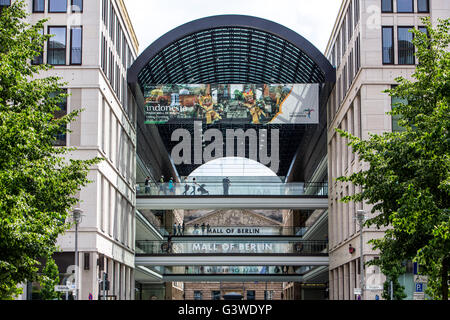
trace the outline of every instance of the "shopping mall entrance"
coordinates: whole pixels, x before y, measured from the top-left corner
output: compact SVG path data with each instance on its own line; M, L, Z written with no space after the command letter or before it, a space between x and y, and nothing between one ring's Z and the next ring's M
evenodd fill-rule
M328 61L311 43L295 32L274 22L250 16L225 15L200 19L183 25L167 33L147 48L128 71L128 82L138 103L136 227L136 254L135 263L136 299L245 299L249 300L288 299L326 299L328 284L328 186L326 132L327 124L326 105L335 80L335 71Z

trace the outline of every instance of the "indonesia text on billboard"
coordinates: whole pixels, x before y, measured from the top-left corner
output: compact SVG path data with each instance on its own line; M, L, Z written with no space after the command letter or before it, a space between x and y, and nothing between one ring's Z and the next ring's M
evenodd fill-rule
M145 124L160 124L183 123L195 120L204 120L207 124L222 123L279 124L317 124L319 120L319 84L171 84L167 85L151 85L146 87L144 91L145 101Z

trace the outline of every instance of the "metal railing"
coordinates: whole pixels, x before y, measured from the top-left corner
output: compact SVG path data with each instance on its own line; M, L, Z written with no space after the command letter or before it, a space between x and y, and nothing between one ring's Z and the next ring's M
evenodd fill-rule
M326 196L328 193L328 184L321 182L311 182L307 183L299 182L290 183L264 182L231 182L231 185L227 188L220 182L215 182L195 183L189 182L175 183L166 182L164 183L150 183L146 185L143 183L136 184L136 192L138 196L159 196L163 197L174 196L282 196L294 196L315 195Z
M136 241L136 253L150 255L250 255L254 254L261 255L323 255L328 253L328 241L312 240L282 241L240 240L219 240L215 241L209 239L208 241L164 240L144 240Z

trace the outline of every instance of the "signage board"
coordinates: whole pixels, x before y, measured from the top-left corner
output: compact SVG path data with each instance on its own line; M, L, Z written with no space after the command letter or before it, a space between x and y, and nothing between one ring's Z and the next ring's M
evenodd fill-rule
M425 294L422 292L414 292L413 296L413 300L425 300Z
M60 292L71 291L72 290L70 286L68 285L57 285L55 286L55 290L56 292Z
M415 283L415 292L419 293L423 293L424 292L424 288L423 283Z
M217 226L202 228L198 226L192 227L187 227L184 234L187 235L203 235L207 236L216 235L226 235L230 236L249 235L280 235L282 230L280 227L254 227L250 226L246 227L236 227L232 226L228 227L219 227Z
M362 293L362 292L361 288L354 288L354 295L361 295Z
M422 275L414 275L414 282L417 283L427 283L428 281L427 277Z
M208 124L220 123L231 124L253 124L257 125L276 124L319 124L319 84L165 84L163 85L149 85L144 88L145 106L145 124L163 124L188 123L197 120L203 120Z

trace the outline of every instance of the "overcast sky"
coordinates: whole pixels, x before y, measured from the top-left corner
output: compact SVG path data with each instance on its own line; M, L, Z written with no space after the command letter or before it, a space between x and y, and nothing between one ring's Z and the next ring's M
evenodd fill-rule
M139 41L139 47L140 53L154 41L169 31L187 22L204 17L223 14L238 14L249 15L267 19L281 24L300 34L316 46L320 51L324 52L336 18L342 0L124 0Z

